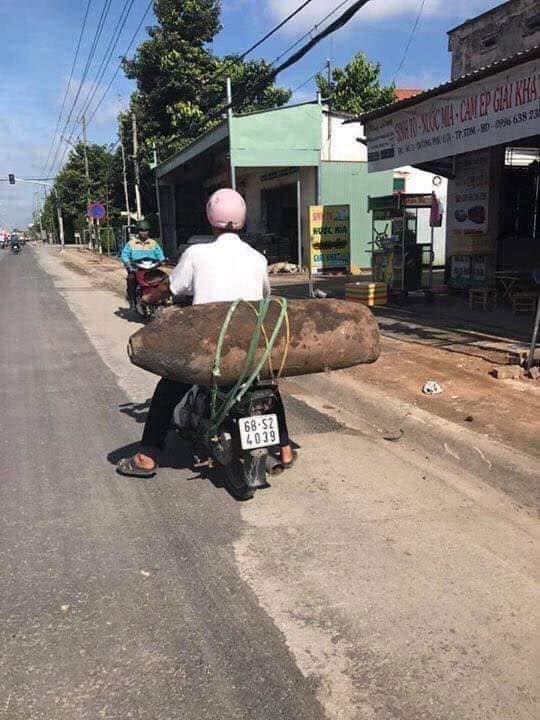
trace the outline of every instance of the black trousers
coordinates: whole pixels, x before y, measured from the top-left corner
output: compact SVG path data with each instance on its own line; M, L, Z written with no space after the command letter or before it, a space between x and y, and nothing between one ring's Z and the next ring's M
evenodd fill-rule
M135 272L128 271L126 280L127 288L127 297L130 304L135 304L136 299L136 295L137 281Z
M161 379L158 383L153 395L143 433L141 444L141 451L155 459L159 451L163 449L168 431L172 420L173 413L175 408L192 386L187 384L165 379ZM284 447L290 444L290 441L283 402L278 390L277 393L276 412L280 434L280 446Z

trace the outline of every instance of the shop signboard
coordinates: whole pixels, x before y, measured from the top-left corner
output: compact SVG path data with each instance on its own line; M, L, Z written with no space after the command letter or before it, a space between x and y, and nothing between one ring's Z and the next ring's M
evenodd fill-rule
M492 235L489 231L490 187L490 150L482 150L478 152L457 156L455 160L455 178L449 183L448 196L447 239L447 255L478 255L491 254L494 250Z
M433 199L431 192L427 194L401 194L400 197L401 202L400 203L401 207L420 208L431 208Z
M310 265L312 274L321 274L326 272L349 271L351 262L350 243L350 205L319 205L309 207L310 255Z
M490 150L484 150L456 157L455 172L455 178L450 185L448 201L449 205L449 228L452 234L471 234L486 233L488 229L490 158Z
M367 122L366 133L368 140L368 170L372 172L408 165L413 165L506 143L538 134L540 122L540 60L533 60L442 94L375 120Z

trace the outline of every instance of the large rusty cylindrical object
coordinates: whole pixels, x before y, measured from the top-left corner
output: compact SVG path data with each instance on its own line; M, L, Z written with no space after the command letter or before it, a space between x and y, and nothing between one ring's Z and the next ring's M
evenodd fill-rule
M342 369L360 364L374 362L379 356L379 332L376 320L368 308L341 300L325 299L311 299L288 301L289 341L287 345L286 322L282 325L271 355L272 368L277 371L280 367L286 351L286 358L282 376L291 376L322 372L328 369ZM183 308L173 307L165 309L148 325L134 333L129 340L128 351L131 360L134 364L155 374L176 381L208 386L212 384L212 374L218 340L231 303L212 303ZM258 308L258 303L241 303L236 309L227 330L222 350L219 384L225 386L234 384L243 371L257 319L253 307ZM280 306L272 302L263 326L269 338L279 317ZM266 362L260 376L266 379L271 377L270 365ZM261 358L265 345L262 333L256 357Z

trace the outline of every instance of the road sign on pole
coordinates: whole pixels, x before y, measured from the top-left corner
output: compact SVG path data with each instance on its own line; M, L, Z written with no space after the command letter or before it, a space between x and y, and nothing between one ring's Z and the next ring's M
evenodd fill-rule
M106 208L102 203L94 202L89 204L88 211L88 217L92 219L96 219L98 220L102 219L106 217Z

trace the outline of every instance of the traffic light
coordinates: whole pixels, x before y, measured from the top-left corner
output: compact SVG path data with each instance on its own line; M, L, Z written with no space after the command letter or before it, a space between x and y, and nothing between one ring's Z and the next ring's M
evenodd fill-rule
M9 184L10 184L14 185L16 181L15 179L15 175L11 173L9 175L8 173Z

